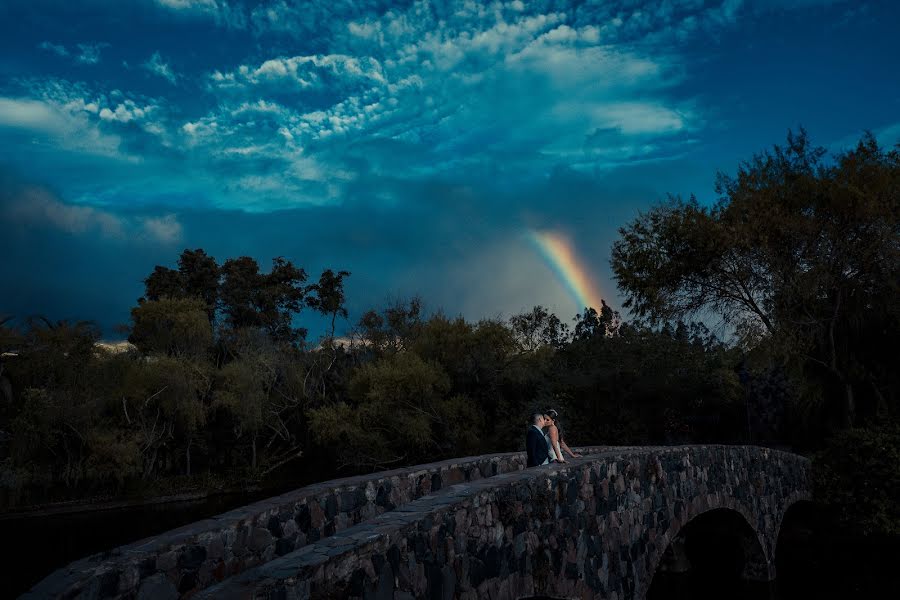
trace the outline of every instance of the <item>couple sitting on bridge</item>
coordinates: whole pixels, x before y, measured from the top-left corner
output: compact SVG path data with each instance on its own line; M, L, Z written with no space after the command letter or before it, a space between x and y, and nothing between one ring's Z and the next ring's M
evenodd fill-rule
M566 463L561 451L565 450L573 458L581 456L570 449L563 439L558 420L558 412L552 408L542 412L535 412L532 416L532 424L528 429L526 437L527 467L546 465L555 462Z

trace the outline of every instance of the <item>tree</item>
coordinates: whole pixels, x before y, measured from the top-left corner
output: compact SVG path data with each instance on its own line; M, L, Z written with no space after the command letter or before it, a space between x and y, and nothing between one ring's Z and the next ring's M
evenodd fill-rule
M180 271L157 265L152 273L144 280L145 286L145 297L140 300L149 300L153 301L165 298L180 298L185 296L184 282Z
M207 315L211 324L215 321L217 305L220 274L218 265L213 257L207 255L204 250L200 249L193 250L185 249L178 260L178 272L182 283L185 296L200 299L204 302Z
M207 421L212 390L212 379L208 362L187 357L155 355L148 360L132 362L124 376L119 394L125 421L136 434L140 444L143 478L152 478L166 461L160 459L184 455L184 473L190 476L192 468L192 449L202 427Z
M614 335L617 331L620 324L620 318L618 312L613 311L606 303L605 300L601 299L601 306L599 314L593 307L586 307L584 313L576 316L576 325L574 331L574 339L578 340L582 340L600 336L607 336Z
M477 439L472 430L477 422L478 411L473 403L461 395L449 395L450 383L446 374L437 363L425 361L413 352L403 351L386 355L377 361L360 367L351 381L348 402L340 402L310 411L310 423L319 443L336 448L344 466L378 468L454 454L471 447Z
M321 275L318 282L308 287L308 291L313 293L307 297L307 304L321 314L330 318L330 338L334 337L336 317L346 318L348 313L345 307L346 298L344 292L344 278L350 276L350 272L342 270L336 273L330 269L326 269Z
M741 165L735 177L720 175L717 186L720 199L710 207L672 197L620 230L620 239L614 244L611 262L617 283L626 296L625 306L654 322L714 314L733 327L748 348L763 340L787 360L792 360L830 404L837 405L845 426L854 423L862 401L864 417L885 412L898 399L885 396L885 390L896 389L895 370L887 367L884 354L874 355L865 348L897 338L899 318L897 295L900 272L900 152L884 152L869 133L862 138L856 148L828 161L824 150L811 145L804 130L788 136L787 145L756 156Z
M398 301L393 303L379 312L375 310L370 310L364 313L357 324L358 333L365 347L375 352L395 352L409 347L422 327L423 312L421 299L414 297L407 301Z
M307 277L303 269L280 257L273 259L273 269L267 274L260 273L259 266L255 260L247 256L228 260L222 265L223 278L219 293L226 322L232 329L249 328L260 328L265 330L274 341L296 344L305 337L306 331L301 328L294 328L292 324L294 316L299 313L305 301L306 293L303 285Z
M212 341L212 329L208 319L207 306L201 298L176 298L164 297L158 300L143 302L131 310L132 328L128 339L144 354L159 353L172 356L200 356L210 348Z
M255 357L246 357L230 362L220 370L216 395L218 405L226 408L234 418L236 439L250 439L250 466L255 471L258 466L258 441L261 434L271 419L271 390L274 383L273 371Z
M549 312L543 306L536 306L529 312L512 316L509 320L510 327L521 349L526 352L532 352L541 347L561 348L568 340L569 332L567 324L561 322L557 316Z

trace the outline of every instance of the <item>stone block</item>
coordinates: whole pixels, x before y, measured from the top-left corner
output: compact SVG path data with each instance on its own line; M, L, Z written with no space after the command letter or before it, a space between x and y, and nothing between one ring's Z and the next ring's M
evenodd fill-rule
M165 575L160 573L149 577L143 580L137 594L137 600L176 600L179 596L178 591L175 586Z
M251 532L248 545L254 552L259 552L273 544L273 538L272 534L268 529L260 527L256 527Z

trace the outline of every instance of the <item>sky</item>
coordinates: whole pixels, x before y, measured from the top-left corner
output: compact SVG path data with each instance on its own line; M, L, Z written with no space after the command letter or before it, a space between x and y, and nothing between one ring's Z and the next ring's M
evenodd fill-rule
M349 270L346 288L351 322L370 309L419 294L429 309L473 319L509 317L541 304L567 322L587 304L622 307L608 261L619 228L671 194L713 203L716 172L733 173L741 161L785 140L788 130L805 127L814 142L836 152L847 149L868 129L887 147L900 142L899 3L790 0L537 1L527 2L332 0L243 2L239 0L6 0L0 4L0 314L95 320L113 340L156 264L173 267L183 248L203 248L218 260L251 255L266 269L280 255L316 276L324 268Z

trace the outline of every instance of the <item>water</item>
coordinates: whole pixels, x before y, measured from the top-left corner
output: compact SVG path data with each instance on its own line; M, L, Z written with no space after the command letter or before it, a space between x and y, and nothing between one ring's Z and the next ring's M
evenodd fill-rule
M5 593L10 593L14 597L26 591L53 571L75 560L203 519L259 499L260 494L229 494L210 497L194 501L135 506L106 510L40 516L6 517L0 522L4 540L15 540L6 547L16 550L4 559ZM261 497L272 495L264 492Z

